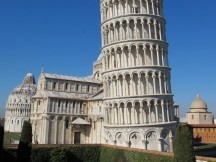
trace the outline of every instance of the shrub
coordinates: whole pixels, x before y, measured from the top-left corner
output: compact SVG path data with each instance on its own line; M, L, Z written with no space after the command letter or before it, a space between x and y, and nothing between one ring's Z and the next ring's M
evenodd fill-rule
M189 162L194 162L196 161L194 151L192 137L192 132L191 128L187 125L179 125L176 129L175 133L174 144L174 162L184 162L182 161Z
M51 158L51 150L53 150L53 148L34 148L33 150L32 148L31 161L32 162L49 162Z
M16 156L17 150L15 149L4 149L3 152L3 156L1 156L1 160L0 161L3 162L16 162Z
M54 148L51 153L51 162L61 162L59 161L64 162L72 162L70 161L77 162L81 162L81 160L80 160L75 156L71 153L70 149L66 148Z
M146 161L153 162L173 162L173 157L170 156L156 155L145 153L133 151L128 150L124 149L118 149L106 147L102 147L101 149L100 162L112 162L110 161L117 162L142 162Z
M4 137L4 127L2 126L0 126L0 157L1 157L3 153L3 149Z
M31 151L32 135L32 127L30 123L31 122L24 121L24 122L21 134L20 141L18 147L17 158L18 162L28 162L30 161Z

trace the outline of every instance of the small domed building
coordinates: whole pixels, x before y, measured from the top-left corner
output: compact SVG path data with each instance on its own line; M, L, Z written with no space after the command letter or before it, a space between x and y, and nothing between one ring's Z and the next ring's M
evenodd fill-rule
M213 124L213 116L211 112L208 112L207 104L205 102L198 94L195 99L192 101L190 109L190 110L191 111L186 113L187 123L190 124Z
M36 93L36 86L34 77L32 73L28 73L25 77L22 83L23 84L21 84L15 88L9 96L8 99L6 106L5 121L5 131L8 132L21 132L23 124L25 120L29 120L30 118L31 100L32 96Z
M192 129L194 142L197 143L216 143L216 126L214 123L214 117L212 113L210 112L208 112L208 108L206 103L198 94L195 99L192 101L190 109L190 112L186 113L187 124L188 123Z

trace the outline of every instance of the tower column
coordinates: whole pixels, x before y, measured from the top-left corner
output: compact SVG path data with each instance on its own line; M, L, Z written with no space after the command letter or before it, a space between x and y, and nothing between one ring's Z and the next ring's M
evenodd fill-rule
M162 66L165 66L164 59L164 49L162 47L161 52L162 62Z
M130 96L134 95L133 94L133 76L130 76Z
M147 65L147 61L146 52L146 47L147 46L143 45L144 57L144 65Z
M148 117L149 119L149 123L152 123L151 114L151 106L152 105L148 104L148 109L149 113Z
M154 65L154 59L153 52L153 48L152 44L150 48L151 56L151 65Z
M169 106L168 102L166 106L167 108L167 122L170 122L170 115L169 110Z
M146 94L149 94L149 82L148 79L149 81L149 76L147 75L145 76L146 80Z
M161 104L162 106L162 118L163 124L165 121L165 112L164 114L165 104L163 100Z
M149 37L147 38L152 39L151 32L151 23L148 19L148 29Z
M121 95L126 96L126 81L124 75L122 81L123 86L122 91L123 89L123 94Z
M145 37L145 23L142 19L141 21L141 25L142 31L142 39L146 38ZM141 0L141 1L142 1L143 0Z
M162 79L161 73L160 71L159 76L159 82L160 94L162 94L162 82L161 77Z
M152 0L151 0L152 8L153 15L155 15L154 5L154 1Z
M140 124L144 124L144 107L142 106L140 106Z
M153 74L153 93L156 94L156 82L155 79L156 81L156 76L157 75Z
M140 0L140 13L143 13L143 7L142 0Z
M154 35L155 39L157 39L157 28L156 27L157 23L155 19L154 22L154 31L155 37Z
M145 0L146 4L147 13L149 14L149 7L148 0Z
M138 39L138 29L137 22L138 21L134 22L135 34L135 39Z
M160 21L159 24L159 39L162 40L161 25Z
M159 55L159 46L158 44L156 48L157 58L157 65L160 66Z
M129 25L129 21L127 21L127 30L126 35L127 39L126 37L127 40L130 39L130 32Z
M158 117L159 119L158 112L158 106L160 105L156 104L155 103L156 115L156 123L158 123Z
M131 111L131 124L135 124L135 110L134 106L132 106Z

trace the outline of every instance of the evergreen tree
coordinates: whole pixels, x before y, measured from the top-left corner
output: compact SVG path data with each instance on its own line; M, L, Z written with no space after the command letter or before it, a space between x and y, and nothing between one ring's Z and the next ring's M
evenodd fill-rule
M4 136L4 127L2 126L0 126L0 158L3 154L3 150Z
M196 161L194 151L192 137L192 129L188 126L190 125L179 125L176 129L175 133L174 142L174 162L194 162Z
M24 121L24 122L21 134L20 141L18 147L17 158L18 162L28 162L30 161L31 151L32 147L31 149L32 139L32 127L30 123L31 122Z

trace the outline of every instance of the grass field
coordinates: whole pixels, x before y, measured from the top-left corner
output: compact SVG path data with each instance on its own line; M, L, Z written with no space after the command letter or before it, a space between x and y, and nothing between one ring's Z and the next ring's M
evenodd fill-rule
M20 138L21 133L15 133L9 132L5 132L4 135L4 144L10 144L10 140L13 139L15 140L19 140Z

